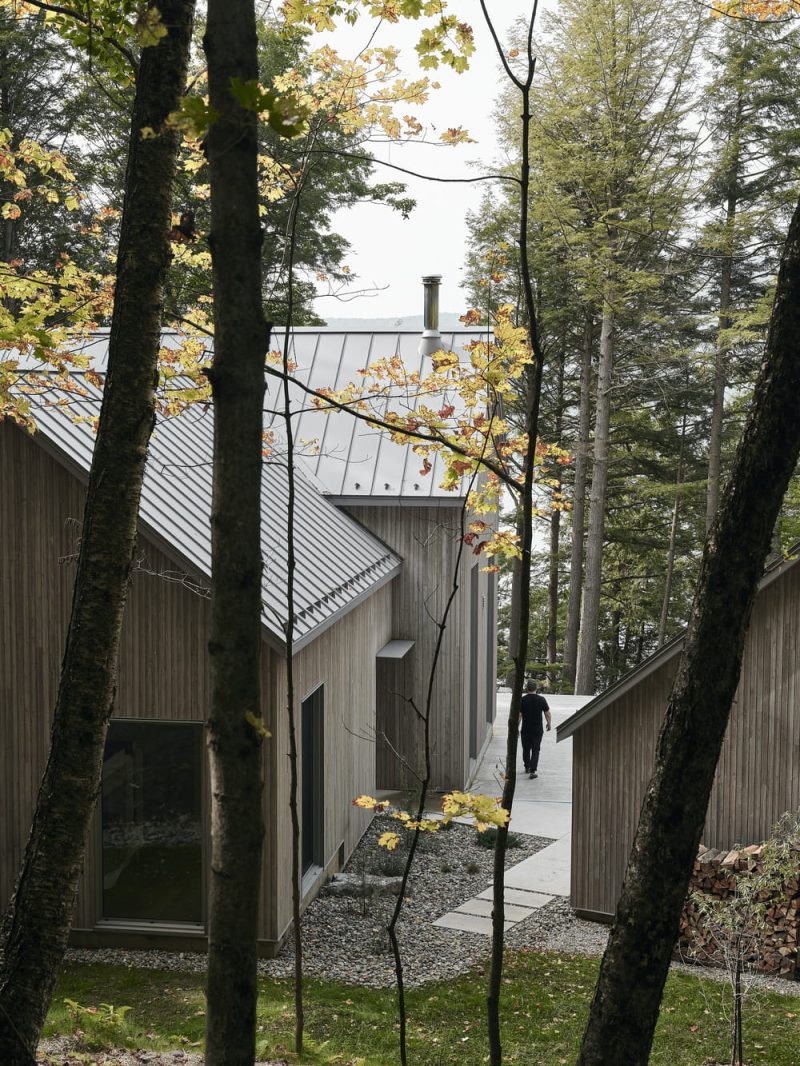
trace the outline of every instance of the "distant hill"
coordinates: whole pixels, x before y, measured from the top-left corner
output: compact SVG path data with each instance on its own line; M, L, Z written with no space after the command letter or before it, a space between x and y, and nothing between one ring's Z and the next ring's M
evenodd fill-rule
M331 317L326 320L329 328L342 330L387 331L399 330L404 331L421 331L423 327L423 315L409 315L400 317L368 318L343 318ZM440 330L447 331L466 328L460 320L458 312L440 312Z

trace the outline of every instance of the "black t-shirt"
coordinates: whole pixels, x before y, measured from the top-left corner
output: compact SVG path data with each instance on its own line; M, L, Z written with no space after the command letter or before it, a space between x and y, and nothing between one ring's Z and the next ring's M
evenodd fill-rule
M536 693L525 693L521 701L521 731L528 733L544 732L543 719L543 712L550 710L544 697Z

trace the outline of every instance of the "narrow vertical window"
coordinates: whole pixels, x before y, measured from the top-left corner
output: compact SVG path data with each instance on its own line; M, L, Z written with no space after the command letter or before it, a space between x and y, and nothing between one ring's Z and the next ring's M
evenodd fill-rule
M322 686L301 703L301 760L302 794L302 873L304 874L314 866L325 865L324 847L324 690Z

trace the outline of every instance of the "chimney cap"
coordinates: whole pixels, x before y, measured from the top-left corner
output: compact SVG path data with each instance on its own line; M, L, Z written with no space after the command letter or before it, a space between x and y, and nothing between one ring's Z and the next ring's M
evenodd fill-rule
M442 274L435 274L429 275L422 276L423 283L434 283L441 282L442 278Z

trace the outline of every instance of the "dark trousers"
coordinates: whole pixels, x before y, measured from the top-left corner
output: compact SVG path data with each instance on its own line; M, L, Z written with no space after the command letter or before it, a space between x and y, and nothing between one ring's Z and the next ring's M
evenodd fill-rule
M524 767L527 772L535 772L538 766L540 747L544 731L530 732L525 731L520 734L521 738L522 750Z

